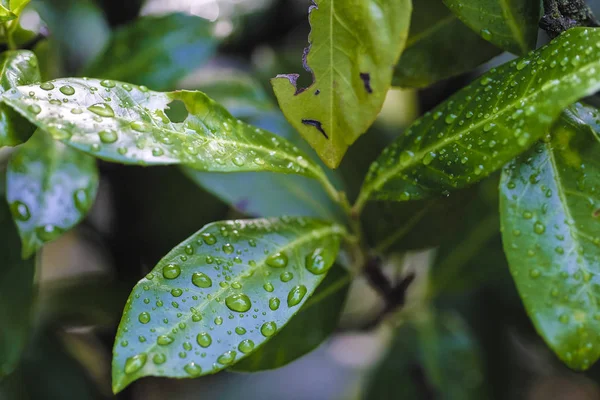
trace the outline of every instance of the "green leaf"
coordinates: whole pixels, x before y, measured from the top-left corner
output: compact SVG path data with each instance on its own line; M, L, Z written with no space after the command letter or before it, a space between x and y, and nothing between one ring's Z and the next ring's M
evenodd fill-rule
M0 54L0 91L4 92L13 88L19 85L36 83L41 80L36 56L31 51L23 50L17 51L6 51ZM35 129L28 121L5 104L0 104L0 147L5 146L14 146L25 142L31 135Z
M600 39L600 29L574 28L561 35L546 46L537 50L526 57L512 61L492 70L454 95L445 102L419 119L402 135L373 163L364 183L355 207L359 211L369 198L400 201L419 199L467 186L482 179L528 148L545 133L563 109L582 97L593 93L600 88L597 70L600 66L600 49L596 44Z
M29 4L31 0L10 0L10 8L13 13L17 16L20 15L24 8Z
M523 155L504 169L500 186L501 198L501 219L503 243L513 277L528 313L539 333L563 362L573 369L588 369L600 356L599 336L600 328L600 316L597 275L600 271L600 165L598 161L600 142L589 132L590 126L584 123L581 117L594 120L592 128L600 133L600 112L582 104L576 104L568 109L552 130L552 140L538 143L531 151Z
M409 321L398 329L395 334L395 339L387 356L373 373L365 392L364 399L391 399L418 400L428 398L438 398L448 400L479 400L487 398L483 381L482 370L483 364L479 348L468 327L459 315L448 313L433 315L431 311L424 310L418 320Z
M2 2L0 2L0 23L8 22L17 18L17 14L16 16L12 11L11 13L9 2L8 0L2 0Z
M306 90L296 87L297 74L279 75L271 81L280 106L291 125L304 137L317 152L326 165L332 168L337 167L348 147L368 129L380 111L391 82L393 69L403 49L408 33L411 9L411 0L399 0L384 2L373 0L361 0L350 3L320 0L315 0L309 11L309 18L312 29L309 39L310 45L305 52L305 69L313 74L313 82Z
M323 171L304 154L291 144L271 133L251 126L233 117L221 106L201 92L193 91L159 92L150 91L146 88L108 80L70 78L56 80L39 85L22 86L5 94L3 100L39 127L65 143L104 160L129 164L151 165L184 164L198 170L216 172L268 171L303 175L325 180ZM181 122L170 121L168 114L171 103L182 108L187 117Z
M56 239L79 223L89 211L95 198L98 184L98 173L95 159L52 139L47 133L38 130L30 140L16 150L9 161L7 175L7 199L22 240L22 256L28 258L48 242Z
M302 306L323 278L335 260L344 230L341 226L311 219L295 218L227 221L209 224L176 247L160 261L150 274L136 285L127 303L115 342L113 364L113 391L118 392L135 380L145 376L192 377L214 373L235 363L259 347L280 330Z
M299 312L272 340L249 356L233 366L230 370L245 372L249 372L279 368L312 351L333 333L337 327L348 291L351 278L349 273L339 266L331 270L312 296L308 299Z
M523 55L536 47L538 30L538 24L541 13L541 6L540 1L532 0L443 0L446 5L467 25L485 39L499 47L515 54Z
M35 260L23 260L20 256L20 245L18 233L11 219L9 208L4 201L0 203L0 243L3 260L0 269L2 276L0 280L0 336L0 378L9 374L14 370L20 359L26 343L29 337L29 330L33 299L33 282L35 270ZM3 187L0 192L4 191Z
M163 16L146 16L116 31L105 47L103 52L85 69L84 74L92 77L119 80L148 86L156 90L170 89L188 73L205 63L215 53L218 42L212 34L213 26L204 18L182 14L172 14Z
M443 4L442 0L419 0L414 3L409 35L406 46L394 73L393 85L404 87L424 87L444 79L469 71L499 54L501 50L484 40L465 25Z

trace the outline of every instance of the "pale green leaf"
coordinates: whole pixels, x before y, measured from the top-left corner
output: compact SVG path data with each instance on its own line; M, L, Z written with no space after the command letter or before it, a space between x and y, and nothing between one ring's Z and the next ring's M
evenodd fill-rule
M463 23L443 4L442 0L419 0L414 2L409 36L403 53L394 73L393 85L404 87L422 87L430 85L436 82L471 70L500 53L500 49L489 43L476 34Z
M537 50L526 57L509 62L492 70L413 123L372 165L363 185L356 207L359 211L368 199L399 200L419 199L467 186L482 179L528 148L545 133L564 108L581 98L600 89L600 49L596 44L600 39L600 29L588 28L574 28L564 33L546 46Z
M209 224L177 246L157 264L150 274L136 285L127 303L115 342L113 362L113 390L118 392L133 381L145 376L194 377L214 373L232 365L257 349L286 325L290 318L299 311L335 261L344 229L340 226L311 219L295 218L227 221Z
M251 126L233 117L221 106L201 92L193 91L155 92L146 88L108 80L69 78L56 80L39 85L21 86L5 94L3 100L39 127L65 143L104 160L129 164L151 165L184 164L198 170L216 172L268 171L303 175L325 180L323 171L295 146L271 133ZM187 116L182 122L172 122L168 116L170 104L176 101L182 102Z
M600 165L598 158L600 143L590 132L590 127L582 119L594 120L592 127L597 135L600 130L600 113L588 106L577 104L566 110L551 132L552 140L539 143L505 168L500 186L501 198L501 219L503 243L513 277L528 313L540 335L567 365L575 369L588 369L600 356L600 313L598 292L600 267Z
M19 85L28 84L32 84L40 81L40 73L36 56L32 52L25 50L17 51L6 51L0 54L0 90L4 92L13 88ZM14 146L22 143L28 139L36 128L20 115L5 104L0 104L0 147L5 146Z
M289 122L311 145L330 168L337 167L348 147L367 130L378 114L391 84L393 69L403 49L408 33L411 10L411 0L380 1L376 0L331 1L317 0L310 6L309 17L312 30L309 39L310 45L304 56L305 69L313 74L313 83L306 89L296 87L297 74L279 75L271 81L280 106Z
M231 370L244 372L249 372L279 368L293 361L315 349L337 329L339 320L349 288L351 277L349 273L339 266L332 269L327 276L293 319L271 340L265 345L249 356L233 366Z
M171 14L163 16L145 16L115 32L100 55L84 70L84 74L92 77L119 80L148 86L155 90L170 89L187 74L205 63L215 53L218 42L212 32L214 28L206 19L195 16L182 14Z
M54 140L45 132L37 131L28 142L18 148L13 154L8 164L6 197L22 240L22 253L24 258L28 258L46 243L56 239L81 221L89 211L95 198L98 184L98 173L95 159L74 149Z
M539 0L444 0L445 4L467 25L485 39L503 49L513 53L523 55L535 48L538 31L538 24L541 14L541 5Z

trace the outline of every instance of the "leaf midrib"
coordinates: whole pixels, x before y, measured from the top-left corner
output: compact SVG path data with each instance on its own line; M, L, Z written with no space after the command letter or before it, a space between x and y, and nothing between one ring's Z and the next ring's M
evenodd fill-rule
M529 50L528 49L523 32L519 31L519 27L516 23L516 19L514 14L512 13L510 5L508 4L508 0L499 0L502 11L506 22L508 26L516 40L522 52L525 53Z
M316 230L312 230L294 240L279 248L279 252L284 251L292 247L295 247L311 239L316 240L341 229L341 231L338 235L342 235L344 231L341 226L334 224ZM230 287L221 288L212 294L212 299L206 299L194 308L200 311L200 313L214 301L224 293L230 290ZM260 263L256 262L256 267L253 267L246 265L250 269L245 269L237 275L232 277L232 280L236 280L249 271L253 271L255 273L265 267L267 256L260 261ZM170 293L171 287L164 285L158 285L155 289L164 290L168 293ZM144 351L150 354L158 345L156 341ZM191 317L192 319L192 313L187 313L181 318L188 323ZM169 332L179 324L180 320L178 323L164 330ZM267 337L265 341L269 340Z
M472 126L455 132L455 134L427 148L418 150L408 163L402 165L398 164L397 168L392 168L371 182L370 188L364 197L369 197L372 192L379 189L383 185L394 175L403 170L411 167L419 163L426 154L445 146L459 138L466 133L470 133L488 122L496 119L503 115L520 102L525 101L542 93L550 87L556 85L551 82L558 80L559 85L569 77L580 73L600 63L599 59L587 64L581 68L569 74L564 75L559 79L550 80L540 87L540 89L517 99L510 103L501 111L497 113L492 117L487 119L483 119Z

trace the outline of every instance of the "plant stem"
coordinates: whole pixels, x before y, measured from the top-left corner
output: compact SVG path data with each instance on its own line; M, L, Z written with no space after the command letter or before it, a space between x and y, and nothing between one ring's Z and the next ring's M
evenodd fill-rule
M539 23L541 29L545 30L552 39L570 28L577 26L587 26L598 27L600 24L584 0L543 0L544 10L544 14Z

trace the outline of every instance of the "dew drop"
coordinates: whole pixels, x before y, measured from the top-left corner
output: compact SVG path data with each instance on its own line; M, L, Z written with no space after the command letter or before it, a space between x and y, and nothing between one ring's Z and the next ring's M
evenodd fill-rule
M161 335L157 337L157 344L161 346L164 346L169 345L174 342L174 338L170 337L172 336L165 335Z
M169 264L165 266L164 266L162 270L163 277L166 279L173 279L177 278L180 274L181 270L179 266L175 264Z
M246 340L241 341L239 345L238 346L239 351L245 354L251 353L255 345L253 341L249 339L244 339Z
M316 248L318 249L313 250L310 254L306 256L305 263L306 269L310 272L316 275L320 275L326 273L329 269L324 256L324 249L320 248Z
M140 323L145 324L149 323L151 319L151 317L149 313L147 312L143 312L139 314L138 319Z
M97 115L104 117L114 117L114 111L111 106L105 103L96 103L96 104L89 106L87 109Z
M217 359L217 362L223 365L229 365L233 363L237 354L235 351L227 351L219 356Z
M208 245L214 245L217 241L216 237L210 233L202 233L201 236L204 242Z
M103 130L98 133L98 135L102 143L109 144L116 142L118 139L118 135L116 131L112 130Z
M50 82L45 82L40 85L41 90L42 89L48 91L53 89L56 87Z
M280 302L279 298L275 297L273 297L269 299L269 308L274 311L278 309L280 305Z
M267 265L274 268L283 268L287 266L288 262L288 258L286 254L284 253L277 252L267 257L266 262Z
M10 206L11 212L13 216L16 220L23 221L28 221L31 217L31 215L29 209L27 205L20 201L14 201Z
M67 85L60 87L59 91L65 95L70 96L71 96L75 94L75 90L72 86Z
M211 278L207 275L201 272L197 272L192 275L192 283L196 286L202 288L208 288L212 286L212 282Z
M306 294L307 290L306 286L302 285L298 285L293 288L290 291L287 298L287 303L289 307L292 307L298 305L302 300Z
M125 373L127 374L131 374L136 372L143 368L146 363L147 359L147 355L145 353L141 353L139 354L134 356L127 359L125 365Z
M160 365L165 363L166 361L166 357L165 355L161 353L158 353L154 355L152 360L155 365Z
M194 362L187 363L184 367L185 372L192 377L197 377L201 375L202 373L202 368Z
M28 106L28 111L30 111L32 113L37 115L37 114L41 113L42 110L40 106L36 104L30 104L32 105Z
M244 294L233 294L226 298L225 302L228 308L233 311L240 312L245 312L250 309L252 304L248 296Z
M212 338L209 334L205 332L202 332L197 335L196 340L198 344L199 345L204 348L206 348L210 346L212 342Z

